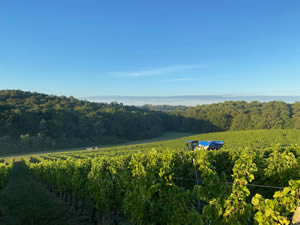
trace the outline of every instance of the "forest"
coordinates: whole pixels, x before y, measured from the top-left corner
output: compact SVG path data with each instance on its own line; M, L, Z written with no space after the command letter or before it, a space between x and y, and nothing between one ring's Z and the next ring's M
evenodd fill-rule
M300 103L289 104L284 102L271 102L263 103L259 102L229 101L217 104L201 105L194 107L181 107L155 106L147 105L143 107L128 106L115 102L109 104L84 101L71 97L49 95L18 90L1 90L0 95L0 154L14 153L50 149L65 148L120 143L130 140L136 140L156 137L167 131L177 131L201 133L232 130L275 129L300 129Z

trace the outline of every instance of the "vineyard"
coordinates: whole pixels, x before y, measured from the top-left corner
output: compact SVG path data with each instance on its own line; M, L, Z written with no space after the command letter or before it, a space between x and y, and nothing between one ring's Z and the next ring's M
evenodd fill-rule
M9 163L5 163L4 160L0 161L0 190L5 187L6 183L7 184L10 172L12 170L13 164L13 160L9 160L11 161Z
M186 138L149 144L133 145L77 152L50 154L45 156L33 157L25 162L33 176L48 186L49 190L72 205L76 211L81 212L86 208L91 207L91 221L95 224L166 224L174 225L187 224L290 224L298 204L300 203L300 144L300 132L295 130L261 130L257 131L248 131L213 133ZM217 151L186 151L183 141L189 139L216 139L225 141L225 147Z

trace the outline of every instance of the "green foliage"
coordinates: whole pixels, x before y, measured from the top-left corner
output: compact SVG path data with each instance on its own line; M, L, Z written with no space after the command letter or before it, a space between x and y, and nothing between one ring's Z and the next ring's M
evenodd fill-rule
M78 195L81 199L85 199L87 198L89 193L88 190L88 183L86 179L86 178L90 172L91 168L91 160L89 159L79 159L74 161L74 169L72 177L72 191Z
M274 149L266 161L266 167L264 171L264 176L266 180L266 184L270 183L271 179L271 183L275 183L280 186L283 186L287 184L289 180L299 178L300 166L295 155L291 152L287 151L280 152L276 147Z
M244 101L228 101L223 103L205 105L201 105L194 107L190 107L186 109L176 111L176 115L181 115L187 118L195 119L199 121L203 120L208 122L211 124L210 131L230 130L262 129L280 129L297 127L299 114L299 103L289 104L282 102L271 102L265 103L255 102L248 103Z
M232 176L234 180L232 188L232 192L225 202L225 210L223 216L227 224L246 224L251 215L252 208L251 204L247 202L247 198L250 194L250 192L246 185L254 180L254 174L258 169L253 161L255 156L255 152L251 151L250 152L247 148L240 153L240 157L235 163L233 170L233 174Z
M289 180L289 186L284 188L282 191L275 192L273 199L264 199L260 194L256 194L252 199L252 204L256 212L254 218L258 225L268 225L279 224L290 225L290 219L295 211L297 206L300 202L300 180Z
M13 160L11 160L8 164L4 162L0 162L0 191L3 187L4 188L8 181L9 175L13 167Z

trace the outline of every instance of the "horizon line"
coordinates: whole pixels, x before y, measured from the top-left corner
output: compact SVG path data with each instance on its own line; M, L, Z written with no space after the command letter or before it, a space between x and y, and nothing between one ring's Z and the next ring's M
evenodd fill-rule
M223 94L217 95L213 95L205 94L203 95L97 95L93 96L79 97L80 98L89 98L108 97L163 97L161 98L170 97L229 97L227 98L234 97L232 98L239 97L300 97L300 95L221 95Z

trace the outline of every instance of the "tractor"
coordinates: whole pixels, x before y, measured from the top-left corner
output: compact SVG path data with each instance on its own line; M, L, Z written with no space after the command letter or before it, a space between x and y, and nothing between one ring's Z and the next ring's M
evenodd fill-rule
M201 149L208 150L218 150L224 146L222 145L226 144L222 141L211 141L213 140L207 141L200 141L200 142L197 140L188 140L190 141L185 141L187 149L192 151L195 150L203 150Z

